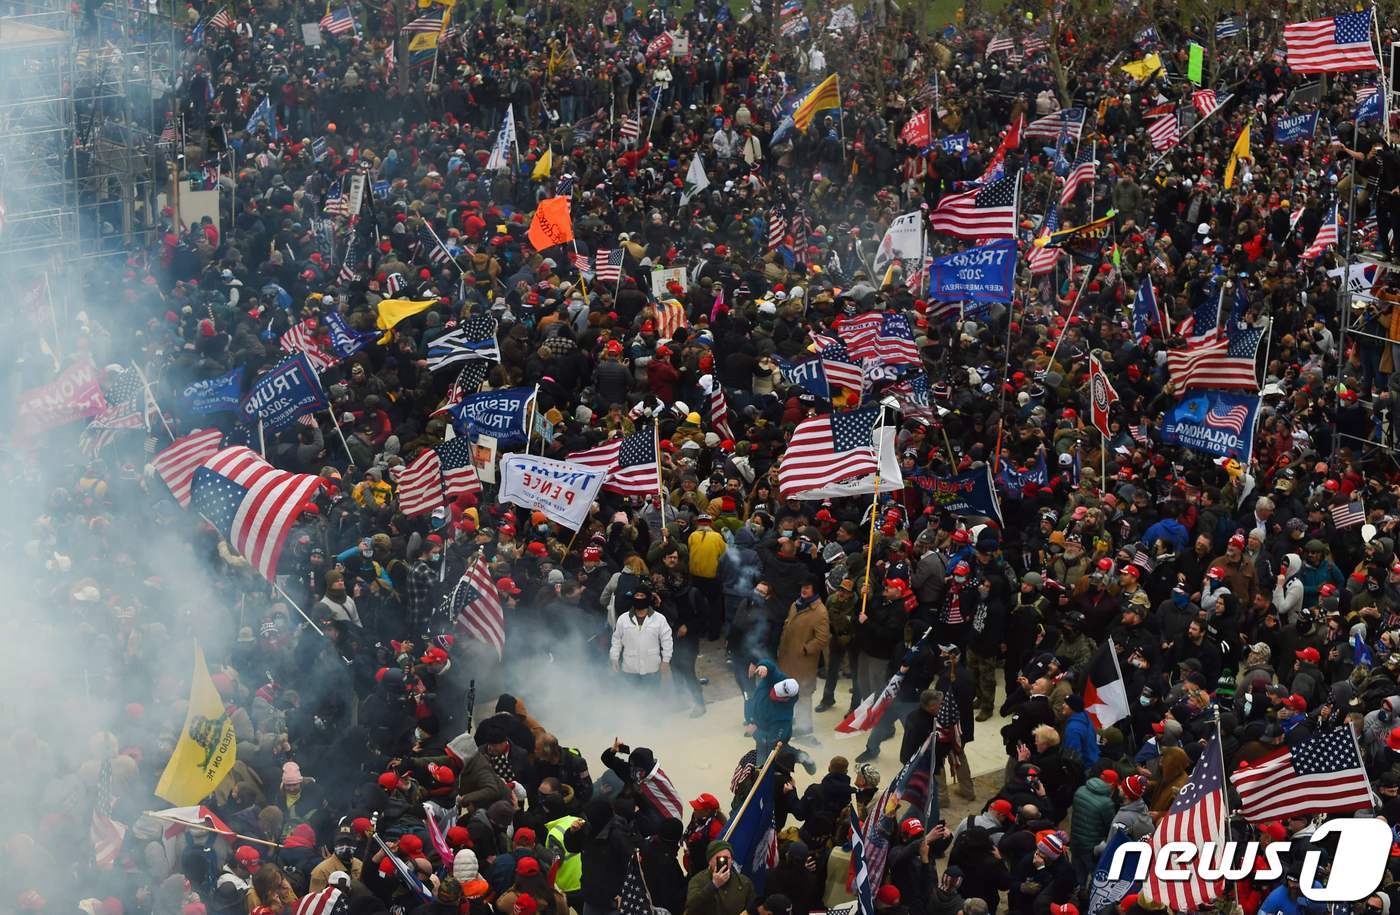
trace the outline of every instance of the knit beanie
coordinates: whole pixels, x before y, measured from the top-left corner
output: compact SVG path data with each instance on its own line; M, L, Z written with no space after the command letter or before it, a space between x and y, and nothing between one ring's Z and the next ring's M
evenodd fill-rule
M1148 785L1148 779L1140 774L1136 774L1128 777L1121 784L1121 790L1124 796L1130 800L1135 800L1142 797Z
M1066 838L1064 833L1059 831L1048 831L1041 836L1036 845L1036 851L1048 862L1056 861L1064 852L1066 844Z

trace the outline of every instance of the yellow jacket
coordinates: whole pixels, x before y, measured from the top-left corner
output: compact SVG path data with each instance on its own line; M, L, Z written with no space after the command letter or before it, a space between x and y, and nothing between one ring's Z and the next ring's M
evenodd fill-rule
M687 542L689 557L689 571L693 577L712 579L717 575L719 561L727 549L727 544L723 536L709 527L703 527L690 535Z

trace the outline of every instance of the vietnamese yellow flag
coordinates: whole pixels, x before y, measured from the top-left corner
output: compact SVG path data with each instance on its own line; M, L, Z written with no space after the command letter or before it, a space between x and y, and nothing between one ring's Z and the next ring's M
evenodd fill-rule
M1120 69L1138 80L1145 80L1163 68L1159 55L1151 52L1141 60L1122 65Z
M386 299L379 302L376 327L387 332L403 320L426 310L435 303L437 299L429 299L418 301L403 299ZM385 333L378 342L384 345L392 339L392 333Z
M550 175L552 171L552 149L546 149L546 152L539 159L533 169L531 176L533 180L540 180L547 179Z
M1250 125L1246 123L1235 144L1225 170L1223 181L1223 187L1229 189L1233 183L1238 160L1242 158L1251 158L1250 147Z
M187 715L176 746L155 790L156 795L176 806L189 806L197 804L215 790L231 770L236 760L236 741L233 725L208 671L203 653L196 642L194 668Z
M560 196L543 199L537 207L528 230L527 236L532 246L539 252L555 246L569 243L574 239L569 206L569 198Z

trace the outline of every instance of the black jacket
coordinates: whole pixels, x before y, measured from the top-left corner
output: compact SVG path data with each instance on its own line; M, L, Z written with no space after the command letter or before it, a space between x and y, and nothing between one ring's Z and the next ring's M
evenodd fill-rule
M582 827L565 833L564 844L567 851L582 854L582 875L581 892L586 903L610 910L614 907L614 898L620 894L628 863L637 848L637 840L630 823L612 813L610 803L598 797L588 805L585 822Z

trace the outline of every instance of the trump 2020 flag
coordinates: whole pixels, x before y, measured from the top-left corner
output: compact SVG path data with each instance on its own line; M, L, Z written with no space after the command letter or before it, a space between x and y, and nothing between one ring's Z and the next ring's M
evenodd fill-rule
M534 393L533 388L519 387L468 395L449 410L454 420L454 427L459 435L473 437L483 434L494 436L502 444L526 439L526 417L528 405Z
M238 410L244 369L240 366L215 378L197 381L185 387L181 393L181 399L192 413L203 415L216 412Z
M155 789L156 795L178 806L195 805L214 791L233 767L237 756L234 729L221 697L211 678L201 649L196 642L194 649L194 667L187 713L174 751Z
M1094 722L1096 727L1101 729L1111 726L1131 714L1124 681L1118 662L1115 648L1111 636L1095 653L1086 672L1083 694L1085 710Z
M1281 144L1295 142L1311 138L1315 132L1318 115L1317 111L1307 114L1290 115L1280 114L1276 117L1274 124L1274 143Z
M268 430L277 430L289 424L301 416L327 408L328 403L318 377L305 354L299 352L285 360L256 380L252 388L242 401L241 408L245 421L252 423L262 422Z
M516 128L513 113L513 104L509 105L502 124L485 167L486 171L495 171L506 170L510 168L510 152L516 137Z
M990 465L953 476L944 476L912 474L908 477L928 494L933 504L953 514L980 516L991 518L1000 526L1004 525Z
M934 259L930 264L928 297L938 301L992 301L1006 303L1011 302L1017 249L1016 239L1005 239Z
M1090 887L1089 912L1101 912L1111 907L1116 908L1119 902L1129 894L1137 891L1138 881L1126 878L1110 878L1112 863L1120 847L1130 841L1126 828L1121 825L1114 825L1093 873ZM1125 853L1121 874L1131 874L1136 872L1136 860L1143 853L1131 851Z
M1256 416L1260 401L1259 395L1211 390L1194 390L1165 413L1160 434L1164 443L1178 445L1212 455L1248 460L1252 452Z
M778 857L775 812L775 788L776 772L772 764L777 752L776 748L770 755L738 813L730 822L722 838L732 845L734 866L752 881L757 892L763 892L768 870L777 864Z

